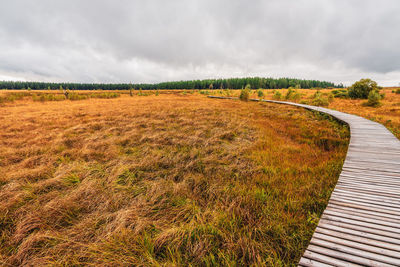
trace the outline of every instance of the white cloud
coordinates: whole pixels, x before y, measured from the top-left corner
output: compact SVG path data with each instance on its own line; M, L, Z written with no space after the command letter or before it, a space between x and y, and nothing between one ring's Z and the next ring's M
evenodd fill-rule
M374 78L384 85L399 84L400 52L398 48L400 41L400 3L396 0L385 0L378 2L371 0L272 0L268 1L220 0L175 0L167 1L159 0L139 1L117 0L56 1L50 0L15 0L5 2L0 10L0 79L7 78L29 80L93 82L153 82L202 78L251 76L280 77L284 76L349 83L363 77Z

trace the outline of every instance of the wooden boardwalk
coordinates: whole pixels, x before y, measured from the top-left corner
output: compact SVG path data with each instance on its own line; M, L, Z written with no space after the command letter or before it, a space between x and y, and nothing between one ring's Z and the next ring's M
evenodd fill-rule
M324 211L308 247L299 262L299 266L400 266L400 141L381 124L353 115L324 108L288 102L267 100L252 100L292 105L329 114L346 123L350 126L351 138L346 158L337 184L331 196L327 207Z

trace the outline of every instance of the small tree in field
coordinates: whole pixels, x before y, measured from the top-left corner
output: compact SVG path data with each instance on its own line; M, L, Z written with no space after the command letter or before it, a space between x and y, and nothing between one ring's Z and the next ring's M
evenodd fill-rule
M361 80L354 83L348 90L349 97L355 99L357 98L366 99L369 97L369 93L372 91L377 91L378 95L381 88L381 87L378 86L376 82L370 79L361 79Z
M259 89L257 92L258 97L263 98L264 97L264 93L263 93L262 89Z
M250 84L247 84L245 88L241 90L241 92L239 98L239 99L243 101L247 101L249 100L249 96L250 94L251 88Z

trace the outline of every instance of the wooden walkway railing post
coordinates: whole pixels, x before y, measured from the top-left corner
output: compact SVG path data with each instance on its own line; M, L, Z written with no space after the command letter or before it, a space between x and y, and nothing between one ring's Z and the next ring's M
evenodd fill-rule
M346 158L337 184L331 196L327 207L323 213L309 245L300 261L298 266L400 266L400 141L382 125L358 116L324 108L282 101L252 99L252 101L259 101L291 105L326 113L348 124L350 128L351 138ZM213 98L225 98L209 96Z

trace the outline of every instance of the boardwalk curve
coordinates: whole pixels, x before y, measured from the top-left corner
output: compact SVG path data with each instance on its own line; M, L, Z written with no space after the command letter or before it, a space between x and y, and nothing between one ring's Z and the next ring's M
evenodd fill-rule
M298 266L400 266L400 141L382 125L361 117L325 108L289 102L269 100L252 99L252 101L259 101L291 105L326 113L348 124L350 128L350 142L345 161L336 186L309 244L300 261ZM209 96L213 98L225 98Z

